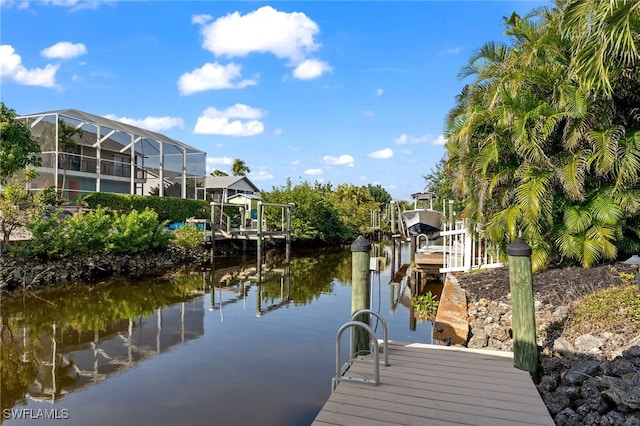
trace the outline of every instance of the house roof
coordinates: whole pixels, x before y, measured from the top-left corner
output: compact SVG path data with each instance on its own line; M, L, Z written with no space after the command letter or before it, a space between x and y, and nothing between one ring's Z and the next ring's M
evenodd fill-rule
M254 200L261 200L261 198L259 195L255 194L251 194L237 193L239 194L235 194L229 197L228 200L231 200L235 198L239 198L243 197L247 199Z
M197 149L172 138L156 132L113 120L104 117L74 109L61 109L19 116L19 118L36 117L52 115L56 115L70 118L87 123L92 123L118 131L139 137L151 139L161 142L170 144L185 149L189 154L198 153L206 154L204 152Z
M237 187L239 182L240 184L243 180L254 192L259 192L259 189L245 176L207 176L205 180L205 189L220 189Z

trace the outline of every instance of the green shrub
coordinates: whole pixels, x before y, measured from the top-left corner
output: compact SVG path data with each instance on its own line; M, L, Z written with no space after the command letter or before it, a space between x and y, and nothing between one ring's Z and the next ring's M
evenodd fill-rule
M146 251L155 248L168 245L171 235L164 232L163 225L158 219L158 215L154 210L146 209L141 212L133 210L127 214L116 214L111 229L109 241L106 247L106 252L121 253L134 253Z
M175 230L174 235L173 243L177 246L181 248L192 250L197 248L203 245L204 240L205 236L205 231L199 228L193 224L187 224Z
M28 223L27 228L32 232L33 238L21 247L25 255L36 256L44 258L60 258L76 253L92 254L101 252L110 253L137 253L168 245L172 235L164 231L164 224L158 220L158 216L155 211L148 209L140 212L136 210L126 213L111 212L104 208L100 208L86 213L79 212L71 217L64 218L60 210L45 215L43 211Z
M69 246L68 251L82 253L95 253L104 250L107 243L114 219L112 214L102 207L86 213L78 212L73 216L65 220L65 226L63 232Z
M62 214L62 212L57 210L47 214L42 208L38 214L34 215L26 225L27 229L32 233L32 239L27 242L23 247L26 255L54 258L66 256L69 252L69 246L65 235Z
M434 320L437 313L439 305L439 301L437 301L437 295L433 295L431 292L427 292L427 293L421 296L416 296L413 305L416 310L416 316L421 319Z
M90 208L105 207L123 213L133 210L137 210L141 212L148 208L155 211L158 215L158 220L161 222L167 221L172 222L182 222L191 217L203 219L210 217L210 207L207 201L167 197L160 197L122 194L92 193L87 195L83 198L83 202Z

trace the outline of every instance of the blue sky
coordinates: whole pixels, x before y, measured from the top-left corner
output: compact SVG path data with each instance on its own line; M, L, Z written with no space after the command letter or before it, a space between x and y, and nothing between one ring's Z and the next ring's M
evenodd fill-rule
M536 6L551 4L541 1L283 2L143 1L84 1L72 0L22 1L0 0L0 95L5 104L21 115L70 107L154 130L207 152L207 172L217 168L228 172L234 158L242 159L250 168L249 178L262 190L283 185L289 177L294 184L304 181L329 183L380 184L396 199L407 199L425 186L424 177L444 155L443 122L463 84L456 75L474 51L487 41L504 40L502 18L515 11L523 15Z

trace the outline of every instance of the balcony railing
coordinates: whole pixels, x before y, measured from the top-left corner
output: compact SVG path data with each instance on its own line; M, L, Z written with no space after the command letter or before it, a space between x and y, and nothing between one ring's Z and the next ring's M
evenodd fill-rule
M97 159L92 157L86 157L74 154L66 153L60 156L58 163L58 169L62 170L83 172L87 173L96 174ZM130 164L101 159L100 170L101 175L127 178L131 177L131 171ZM55 168L55 153L45 153L41 155L42 161L41 167L50 168ZM136 165L136 179L146 179L146 171Z

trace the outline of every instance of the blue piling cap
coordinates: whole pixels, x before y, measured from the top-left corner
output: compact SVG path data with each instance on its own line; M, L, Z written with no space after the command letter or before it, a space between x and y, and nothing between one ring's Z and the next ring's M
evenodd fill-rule
M530 246L521 238L516 238L507 248L507 254L510 256L531 256L532 250Z
M352 244L351 247L351 251L354 252L369 252L371 249L371 243L365 238L361 235L360 234Z

